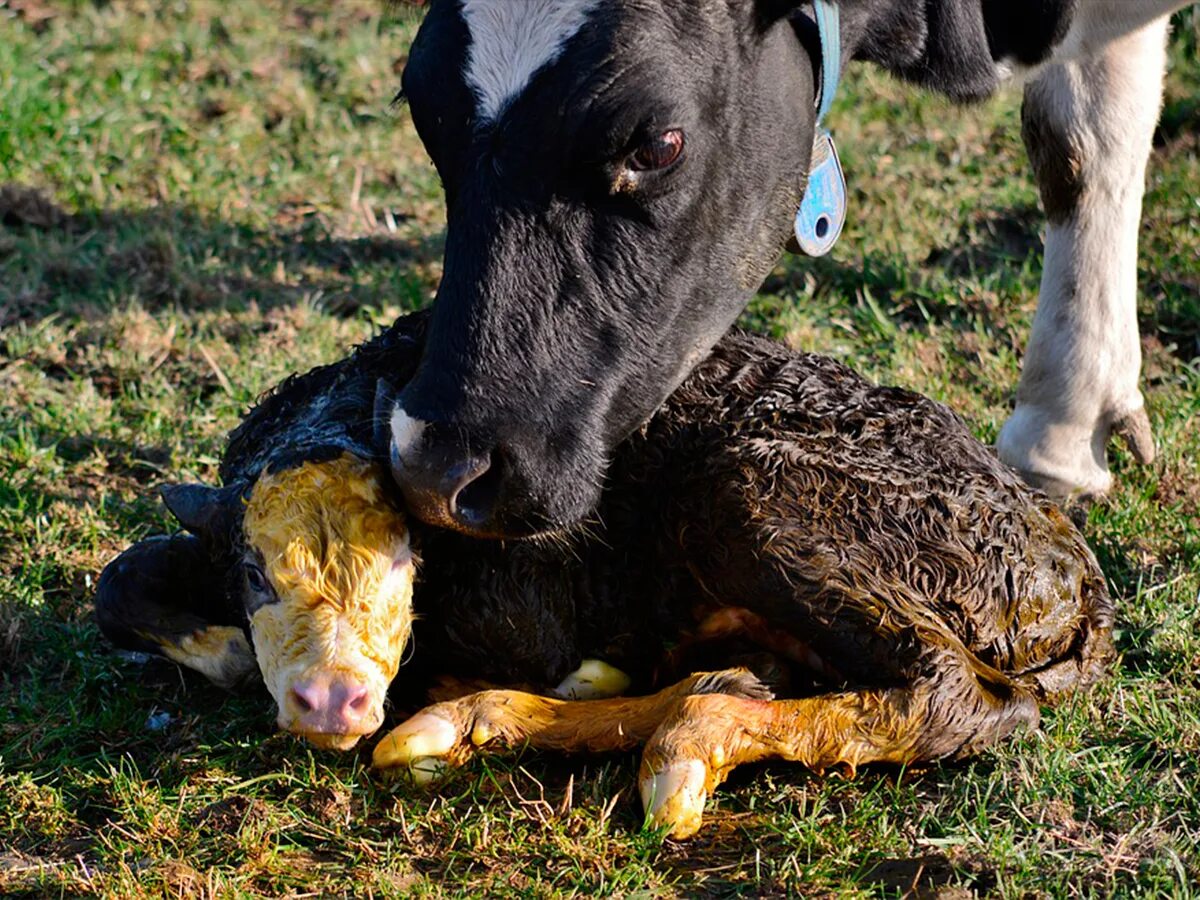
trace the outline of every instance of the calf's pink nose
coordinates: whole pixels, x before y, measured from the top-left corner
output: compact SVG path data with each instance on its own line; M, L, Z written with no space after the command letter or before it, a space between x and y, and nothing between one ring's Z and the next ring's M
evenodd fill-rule
M317 676L294 683L288 693L289 717L293 724L291 730L311 733L338 734L362 734L374 729L367 687L361 683L339 677Z

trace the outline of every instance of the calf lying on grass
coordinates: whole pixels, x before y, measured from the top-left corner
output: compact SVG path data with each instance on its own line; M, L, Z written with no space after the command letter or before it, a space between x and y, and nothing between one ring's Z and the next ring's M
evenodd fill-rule
M570 751L644 750L640 786L649 813L678 837L697 830L707 794L738 764L769 758L795 759L812 767L933 760L973 753L1038 717L1038 704L1097 679L1109 657L1112 609L1101 573L1081 536L1051 502L1024 486L945 407L906 391L875 387L836 362L745 335L728 336L647 425L619 448L595 520L586 530L554 540L501 544L413 526L422 561L414 606L409 535L372 437L372 401L380 374L402 385L419 356L425 318L412 315L344 361L288 381L258 406L232 435L221 472L226 488L165 488L164 500L192 535L144 540L109 565L100 581L96 607L101 627L118 645L160 653L226 683L258 668L279 707L279 724L327 747L348 747L381 725L386 687L415 635L414 669L547 688L565 678L558 694L579 694L592 658L649 697L572 700L508 690L485 691L430 706L388 734L373 751L376 766L412 766L419 774L461 763L480 749L522 745ZM737 665L749 663L768 686ZM727 671L696 674L714 663Z

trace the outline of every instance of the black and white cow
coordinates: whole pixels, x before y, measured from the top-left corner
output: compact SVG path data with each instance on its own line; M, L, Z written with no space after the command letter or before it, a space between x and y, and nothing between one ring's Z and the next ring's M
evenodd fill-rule
M806 186L822 50L807 4L786 0L434 0L410 52L402 83L416 127L444 182L449 217L444 269L422 365L391 408L393 469L412 509L425 520L478 535L520 535L577 523L595 503L611 449L650 415L730 326L777 259ZM1152 457L1153 445L1139 387L1140 352L1135 311L1137 239L1145 167L1161 99L1167 17L1183 0L840 0L840 40L845 59L867 60L956 100L982 99L1013 78L1026 81L1023 130L1050 224L1040 300L1013 414L999 437L999 454L1030 480L1060 494L1104 491L1110 484L1105 448L1112 433L1122 434L1140 460Z

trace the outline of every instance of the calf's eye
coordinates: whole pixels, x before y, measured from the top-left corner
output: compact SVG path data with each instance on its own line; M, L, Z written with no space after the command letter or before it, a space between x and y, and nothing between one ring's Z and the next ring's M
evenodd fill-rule
M262 569L254 562L245 562L243 566L246 588L246 593L244 599L245 608L248 614L252 615L264 606L274 603L279 599Z
M684 147L684 135L682 129L671 129L644 142L635 150L628 163L629 168L634 171L652 171L666 168L679 159Z
M244 568L247 586L252 593L267 595L271 594L272 590L268 580L262 570L256 565L247 563Z

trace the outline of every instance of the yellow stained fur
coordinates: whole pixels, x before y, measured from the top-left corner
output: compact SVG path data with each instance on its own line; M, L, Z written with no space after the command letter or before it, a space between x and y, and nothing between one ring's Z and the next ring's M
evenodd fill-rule
M182 637L177 643L146 632L142 636L157 643L168 658L179 664L200 672L216 684L231 690L255 670L254 655L241 629L233 626L211 626Z
M414 569L404 518L385 497L380 482L382 472L376 465L347 454L336 459L261 475L246 504L244 530L247 543L261 555L264 570L280 600L263 606L251 616L251 630L263 678L280 708L280 726L291 729L295 719L286 697L291 684L320 670L356 679L367 685L379 727L388 684L394 678L411 631Z

